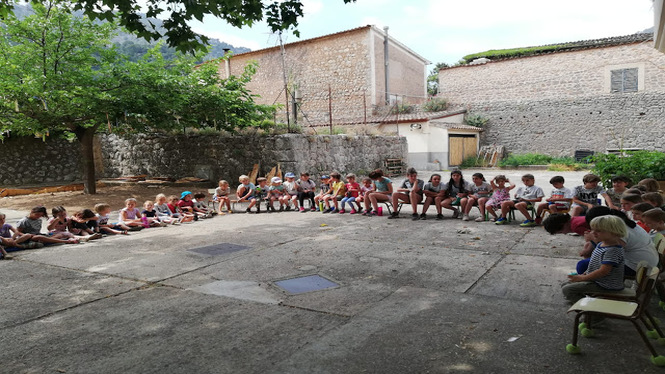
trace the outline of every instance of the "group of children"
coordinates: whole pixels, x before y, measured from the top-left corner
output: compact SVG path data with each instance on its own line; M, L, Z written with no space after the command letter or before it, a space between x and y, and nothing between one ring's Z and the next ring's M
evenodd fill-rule
M106 235L128 234L129 231L136 231L151 227L160 227L212 217L216 212L209 210L205 202L206 194L201 192L194 194L189 191L183 191L179 197L174 195L167 198L164 194L158 194L154 202L149 200L144 202L142 210L137 207L137 200L133 198L125 199L125 207L121 209L117 221L110 221L111 208L109 204L101 203L95 205L94 210L84 209L69 215L63 206L52 207L50 220L45 207L41 206L34 207L27 216L19 220L16 227L6 223L6 215L0 213L0 258L12 258L8 254L6 249L14 250L39 248L51 244L73 244L101 238ZM43 219L48 219L45 233L43 232Z

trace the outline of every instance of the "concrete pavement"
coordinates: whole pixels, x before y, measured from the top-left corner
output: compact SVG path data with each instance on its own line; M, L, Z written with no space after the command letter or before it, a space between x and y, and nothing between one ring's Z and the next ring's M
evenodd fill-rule
M564 351L572 336L573 319L560 293L560 284L575 265L582 238L563 235L550 236L541 228L521 228L515 223L503 226L450 219L410 221L410 207L403 208L404 219L311 213L236 214L173 227L149 229L127 236L109 237L85 244L50 247L15 253L15 261L0 261L0 346L3 352L0 373L420 373L647 372L662 371L649 363L649 354L631 324L608 320L597 332L596 339L581 339L582 356L570 356ZM340 286L296 295L278 288L277 281L316 274ZM654 313L665 321L665 312L653 308ZM25 212L9 212L12 219ZM569 177L581 179L581 172Z

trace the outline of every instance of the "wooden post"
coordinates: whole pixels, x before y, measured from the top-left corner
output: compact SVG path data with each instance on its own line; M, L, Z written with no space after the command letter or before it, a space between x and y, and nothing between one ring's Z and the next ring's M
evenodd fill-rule
M329 83L329 117L330 135L334 134L333 133L333 123L332 110L332 106L331 87Z

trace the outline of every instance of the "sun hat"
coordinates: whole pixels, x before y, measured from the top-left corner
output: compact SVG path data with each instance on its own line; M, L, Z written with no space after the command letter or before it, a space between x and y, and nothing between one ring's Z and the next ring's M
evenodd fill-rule
M281 183L282 181L279 177L275 176L276 177L271 178L271 183Z
M295 178L295 174L291 172L287 172L285 175L285 178Z
M190 195L193 193L189 191L184 191L183 193L182 191L181 198L182 199L184 199L185 196Z
M319 178L323 180L324 179L330 179L330 176L326 175L323 175Z

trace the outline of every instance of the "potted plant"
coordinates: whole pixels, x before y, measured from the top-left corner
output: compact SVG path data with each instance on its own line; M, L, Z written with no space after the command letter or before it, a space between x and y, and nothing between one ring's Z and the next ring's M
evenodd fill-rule
M611 185L611 178L618 175L624 175L628 177L635 183L646 178L653 178L659 181L661 189L665 188L665 153L657 151L630 151L619 154L597 154L591 157L594 167L591 171L600 177L603 184L608 189Z

